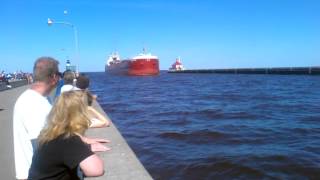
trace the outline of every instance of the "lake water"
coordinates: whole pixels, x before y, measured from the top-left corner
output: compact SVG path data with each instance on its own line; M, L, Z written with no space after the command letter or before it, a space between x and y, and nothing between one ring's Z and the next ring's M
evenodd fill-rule
M124 76L113 76L100 72L98 73L87 73L91 80L91 91L98 95L99 103L121 132L138 157L154 179L320 179L320 76L251 75L217 74L171 74L163 71L159 76L146 77Z

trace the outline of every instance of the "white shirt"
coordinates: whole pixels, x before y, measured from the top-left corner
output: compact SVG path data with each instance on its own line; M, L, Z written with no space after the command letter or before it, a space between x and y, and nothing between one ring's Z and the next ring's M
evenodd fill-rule
M72 85L68 84L64 85L61 87L61 93L73 90L78 90L80 89Z
M16 179L28 179L28 172L31 165L33 153L33 147L32 149L31 139L36 139L45 124L47 116L51 109L51 105L46 98L37 92L31 89L28 89L20 95L16 102L14 107L13 120L14 142L14 151L15 161Z
M66 84L62 86L61 89L61 93L72 90L74 86L69 84Z

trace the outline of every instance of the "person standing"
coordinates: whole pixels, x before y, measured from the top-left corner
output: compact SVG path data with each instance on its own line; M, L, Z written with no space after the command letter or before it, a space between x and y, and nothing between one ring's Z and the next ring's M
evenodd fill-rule
M111 124L109 120L95 109L92 106L93 100L94 100L93 96L89 91L85 90L80 90L87 94L88 104L88 112L90 119L91 122L89 127L92 128L97 128L110 126L110 124Z
M103 127L110 126L110 121L104 116L95 109L92 106L93 99L94 100L96 100L97 96L92 94L88 90L90 82L89 78L83 74L80 74L77 78L76 84L76 88L77 88L80 90L82 90L87 93L88 99L88 106L89 114L91 122L90 128L98 128Z
M76 87L82 90L87 90L89 88L90 82L89 78L85 75L83 74L79 74L79 76L77 78L76 83Z
M74 90L75 86L74 88L74 81L76 77L75 73L72 71L65 71L63 75L63 77L64 85L62 86L60 92L61 90L61 93L72 90Z
M28 179L28 172L31 164L34 147L32 146L38 144L33 141L37 138L45 123L47 117L52 107L47 98L46 98L55 87L58 81L58 77L57 75L59 72L58 66L59 62L53 58L49 57L41 57L36 60L33 69L34 81L29 89L28 89L21 94L17 100L14 107L13 118L14 149L15 168L16 178L19 179Z
M104 172L104 164L102 159L94 153L92 147L83 140L85 131L88 129L91 124L87 108L88 104L88 96L86 92L82 91L66 91L59 96L55 102L48 116L46 125L40 133L38 140L39 146L33 156L31 167L29 173L29 179L83 179L82 172L86 177L93 176L101 176Z
M63 77L62 73L57 74L59 75L59 78L56 88L54 97L54 101L61 93L61 89L64 84Z

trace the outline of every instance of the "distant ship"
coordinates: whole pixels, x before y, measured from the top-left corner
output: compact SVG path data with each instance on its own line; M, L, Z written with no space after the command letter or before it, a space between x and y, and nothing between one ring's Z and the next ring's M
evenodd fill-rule
M176 58L175 64L174 62L169 69L169 72L172 72L185 70L185 69L182 64L180 57Z
M116 52L112 53L108 58L105 67L105 73L116 74L130 75L137 76L145 76L158 75L159 73L159 60L157 56L152 55L149 53L147 54L144 49L142 53L136 56L131 59L125 59L121 60L120 55Z

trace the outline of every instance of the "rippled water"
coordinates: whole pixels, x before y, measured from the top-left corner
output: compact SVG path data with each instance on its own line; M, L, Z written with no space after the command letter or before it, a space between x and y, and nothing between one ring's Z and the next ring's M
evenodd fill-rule
M98 99L101 105L116 125L154 179L320 179L320 76L252 75L189 74L169 74L165 72L161 72L160 76L147 77L111 76L104 73L88 73L91 80L91 90L98 95Z

